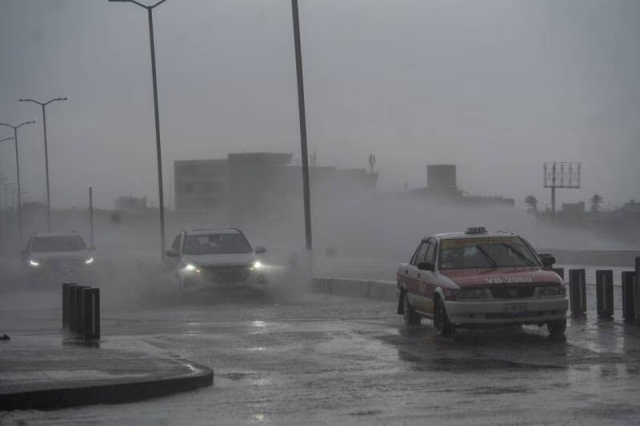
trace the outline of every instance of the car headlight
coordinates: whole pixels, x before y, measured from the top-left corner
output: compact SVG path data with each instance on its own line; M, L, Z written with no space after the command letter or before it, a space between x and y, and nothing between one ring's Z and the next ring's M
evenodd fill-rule
M487 291L484 289L463 289L456 292L456 299L460 300L473 299L487 299Z
M259 261L255 261L251 268L251 270L259 270L264 268L264 265Z
M85 264L88 264L86 265L93 263L94 259L92 256L91 258L89 258L85 260Z
M550 285L546 286L542 286L538 287L538 297L564 296L566 294L566 290L564 285Z
M201 271L201 269L195 265L190 263L184 264L183 271L191 273L200 273Z
M40 266L40 262L34 260L30 260L29 262L32 267L36 267Z

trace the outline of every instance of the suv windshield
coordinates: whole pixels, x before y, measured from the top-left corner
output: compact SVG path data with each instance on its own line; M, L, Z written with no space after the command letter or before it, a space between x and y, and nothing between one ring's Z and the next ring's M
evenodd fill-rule
M81 251L86 250L86 246L83 239L79 236L70 235L72 236L59 236L37 237L33 240L31 251L34 252L58 252Z
M471 238L443 240L440 245L440 257L439 270L453 269L491 268L512 267L541 266L536 256L526 243L519 237L487 237L483 238Z
M219 254L235 254L250 253L252 249L245 237L240 234L210 234L206 235L198 235L186 236L183 248L183 254L192 255Z

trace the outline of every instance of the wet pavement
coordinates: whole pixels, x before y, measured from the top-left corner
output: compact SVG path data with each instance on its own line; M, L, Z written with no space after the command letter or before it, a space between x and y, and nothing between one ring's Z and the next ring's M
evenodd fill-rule
M217 374L213 387L148 401L112 406L93 406L55 411L23 411L0 414L0 420L9 423L46 424L376 424L637 424L640 417L640 327L623 324L617 311L615 321L598 321L590 311L586 320L570 321L566 341L554 341L536 327L488 331L461 331L454 341L437 337L429 321L416 328L406 329L392 302L330 296L290 291L265 300L206 294L187 300L158 301L140 308L128 303L107 305L103 309L103 333L106 343L135 338L136 343L213 367ZM58 292L13 292L11 306L3 305L8 293L0 299L0 322L11 337L10 346L22 338L57 338L59 317Z

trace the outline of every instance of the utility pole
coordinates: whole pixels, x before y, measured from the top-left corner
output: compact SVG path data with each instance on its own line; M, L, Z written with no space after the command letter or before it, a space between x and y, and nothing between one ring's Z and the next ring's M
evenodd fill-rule
M65 101L68 99L65 97L63 98L55 98L43 103L32 99L19 99L20 102L31 102L40 105L42 110L43 124L44 143L45 157L46 181L47 209L47 229L51 232L51 210L50 195L49 172L48 152L47 141L46 111L45 107L53 102L60 101Z
M305 223L305 234L306 250L310 256L313 248L312 239L310 195L309 170L309 161L307 145L306 117L302 60L299 15L298 0L291 0L292 10L295 55L297 76L297 85L299 118L301 151L303 182L303 188Z
M21 199L20 172L19 166L20 164L19 160L18 141L18 134L17 130L22 126L35 123L35 121L27 121L29 122L24 122L16 126L4 123L0 123L0 125L13 128L14 132L15 151L16 161L17 186L17 190L18 222L20 244L21 242L22 244L23 230Z
M156 69L155 48L153 24L153 9L159 6L167 0L162 0L150 6L145 5L135 0L108 0L112 2L132 3L147 10L150 44L153 92L154 102L155 124L156 141L157 163L158 178L159 198L160 226L160 235L161 261L164 261L165 255L165 220L162 171L162 163L159 114Z

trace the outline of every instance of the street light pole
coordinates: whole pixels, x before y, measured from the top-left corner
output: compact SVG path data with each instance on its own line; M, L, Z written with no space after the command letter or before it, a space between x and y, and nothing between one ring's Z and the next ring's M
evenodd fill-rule
M20 102L32 102L37 104L41 106L42 111L44 140L45 158L46 180L47 202L47 227L50 232L51 228L51 210L50 195L49 172L48 156L47 137L46 114L45 107L49 104L56 101L65 101L68 99L65 97L63 98L55 98L43 103L36 100L30 99L19 99Z
M297 77L297 86L300 134L303 183L304 210L305 218L305 232L306 250L310 256L312 252L312 233L311 222L310 191L307 142L306 119L303 74L299 17L298 0L291 0L293 24L295 53Z
M155 52L155 46L153 24L153 10L167 0L162 0L150 6L142 4L135 0L108 0L111 2L125 2L135 4L147 10L150 42L151 63L154 101L155 124L158 178L159 199L161 250L161 260L164 261L165 251L165 224L163 186L162 163L159 113Z
M17 130L22 126L35 123L35 121L27 121L29 122L24 122L16 126L4 123L0 123L0 125L13 128L14 132L14 136L16 160L17 187L18 199L17 198L18 212L18 223L20 243L22 243L23 231L21 200L20 172L19 165L18 134Z

